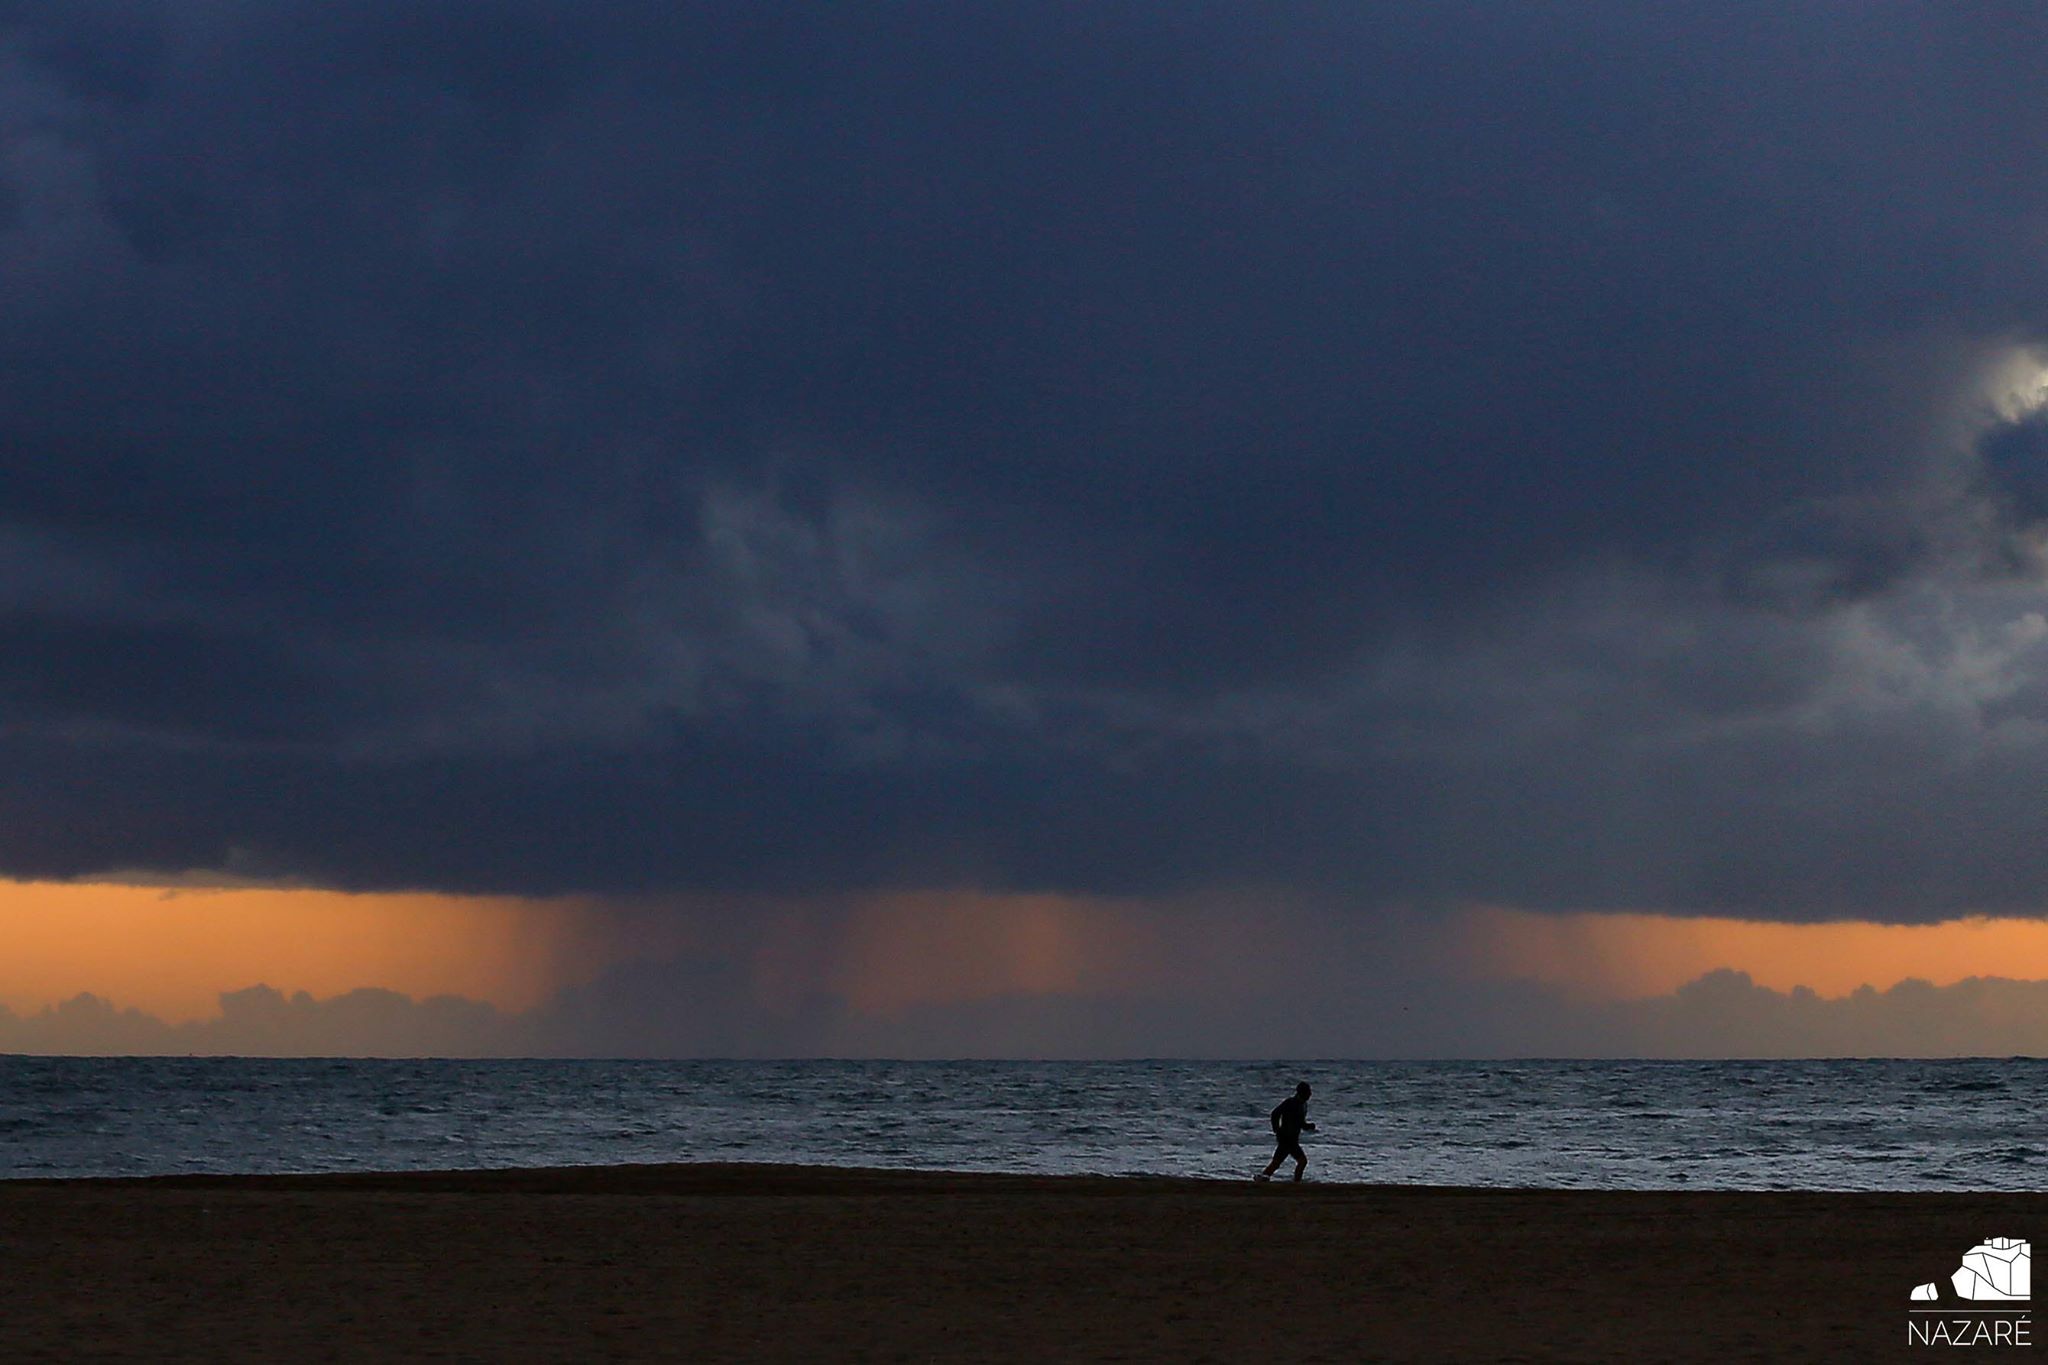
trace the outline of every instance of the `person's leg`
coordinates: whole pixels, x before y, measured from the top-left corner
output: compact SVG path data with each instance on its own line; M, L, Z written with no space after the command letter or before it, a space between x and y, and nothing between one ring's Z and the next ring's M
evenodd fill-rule
M1297 1144L1293 1149L1291 1155L1295 1163L1295 1170L1292 1179L1297 1182L1301 1181L1306 1164L1305 1152Z
M1282 1161L1287 1155L1286 1147L1282 1147L1277 1150L1263 1173L1266 1178L1270 1178L1279 1167Z

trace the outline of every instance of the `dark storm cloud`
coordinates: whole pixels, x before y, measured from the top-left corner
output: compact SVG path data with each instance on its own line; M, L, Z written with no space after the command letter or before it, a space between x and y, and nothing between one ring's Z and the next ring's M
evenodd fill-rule
M528 890L970 882L1114 891L1289 881L1359 897L1917 916L2042 903L2045 820L2030 787L2048 721L2037 594L2044 455L2027 348L2048 335L2048 131L2036 114L2048 23L2034 8L1818 7L899 6L826 12L646 4L102 3L0 5L0 866L15 874L222 866L346 885Z

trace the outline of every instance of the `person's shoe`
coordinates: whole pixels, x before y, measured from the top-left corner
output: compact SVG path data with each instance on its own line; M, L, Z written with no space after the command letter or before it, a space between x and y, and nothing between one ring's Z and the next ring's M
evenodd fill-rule
M1271 1181L1272 1177L1268 1174L1262 1172L1254 1175L1253 1179L1255 1183L1267 1183Z

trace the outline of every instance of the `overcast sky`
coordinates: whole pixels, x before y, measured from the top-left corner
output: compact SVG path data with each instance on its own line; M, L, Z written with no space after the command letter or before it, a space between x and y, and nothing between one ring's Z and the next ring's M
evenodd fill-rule
M930 888L1168 899L1244 888L1366 919L1466 906L1922 921L2048 905L2048 119L2048 11L2029 5L906 4L802 7L506 0L0 0L0 874L24 879L204 872L328 887L611 897L833 896Z

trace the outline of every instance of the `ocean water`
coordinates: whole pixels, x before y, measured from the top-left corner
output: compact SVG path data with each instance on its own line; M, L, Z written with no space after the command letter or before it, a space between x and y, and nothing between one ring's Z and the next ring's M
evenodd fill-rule
M1247 1177L1271 1155L1266 1113L1303 1077L1313 1083L1310 1179L1513 1187L2038 1190L2048 1187L2048 1062L2029 1060L1718 1062L1245 1062L475 1061L0 1058L0 1177L143 1175L183 1172L291 1172L746 1160L932 1169Z

